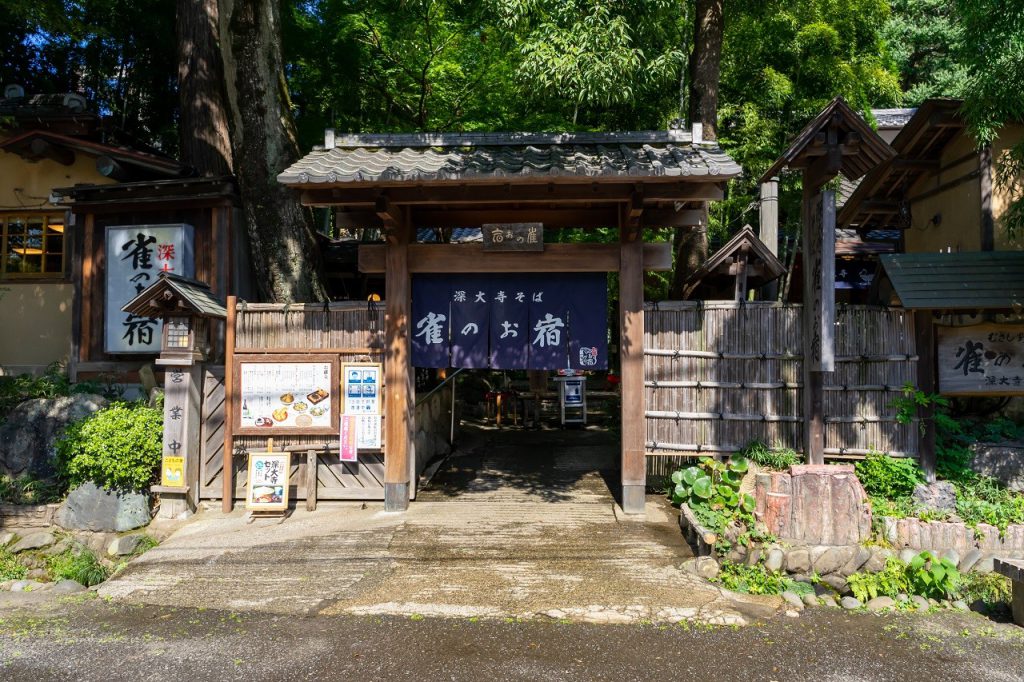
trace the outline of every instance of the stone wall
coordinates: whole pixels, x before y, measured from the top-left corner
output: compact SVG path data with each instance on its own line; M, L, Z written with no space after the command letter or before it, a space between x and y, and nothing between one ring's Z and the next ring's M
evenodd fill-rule
M449 453L451 449L450 437L452 422L452 381L433 391L417 401L415 408L415 449L416 475L420 475L430 461L436 457Z
M925 521L917 518L902 518L882 517L884 540L897 549L927 550L941 554L952 549L963 556L977 549L983 554L1011 558L1024 558L1024 525L1010 525L1002 536L997 527L979 523L976 530L963 523Z
M55 504L37 505L21 505L1 504L0 509L0 528L45 528L53 525L55 516L59 505Z
M856 476L852 465L795 465L787 471L756 474L755 491L756 508L754 517L771 533L783 541L792 544L836 546L859 544L871 538L871 513L866 494Z

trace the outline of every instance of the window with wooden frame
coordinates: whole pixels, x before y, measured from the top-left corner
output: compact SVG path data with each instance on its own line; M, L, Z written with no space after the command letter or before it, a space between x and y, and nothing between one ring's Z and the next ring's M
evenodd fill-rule
M21 278L57 278L64 276L64 213L0 213L0 278L8 279Z

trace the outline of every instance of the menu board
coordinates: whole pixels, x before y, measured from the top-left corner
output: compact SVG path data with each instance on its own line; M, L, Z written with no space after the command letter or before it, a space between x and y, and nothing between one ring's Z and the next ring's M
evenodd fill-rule
M239 367L240 383L240 424L241 428L283 429L332 428L331 393L334 389L331 362L287 362L283 363L255 362L241 362Z
M247 508L251 510L282 510L288 507L290 453L249 453L249 471L247 491Z

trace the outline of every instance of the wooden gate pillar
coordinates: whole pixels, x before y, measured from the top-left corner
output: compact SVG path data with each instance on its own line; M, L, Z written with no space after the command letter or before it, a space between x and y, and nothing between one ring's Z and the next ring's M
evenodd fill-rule
M643 288L643 245L638 235L624 232L620 248L619 294L620 322L621 416L621 448L622 508L625 513L643 513L645 506L646 473L645 452L645 409L643 341L644 337Z
M385 290L385 412L384 417L385 511L406 511L410 498L410 463L412 459L414 416L414 385L411 361L411 284L408 259L409 226L407 221L403 221L388 232L386 251Z

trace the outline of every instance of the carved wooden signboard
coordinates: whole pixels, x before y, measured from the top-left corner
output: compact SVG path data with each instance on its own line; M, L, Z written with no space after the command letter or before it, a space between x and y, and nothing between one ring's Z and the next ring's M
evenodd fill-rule
M805 359L811 371L834 371L835 286L835 191L823 190L806 204L807 218L804 222L805 232L803 239L803 269L805 320L808 327L805 337Z
M947 395L982 395L1001 396L1024 395L1024 325L980 324L965 327L937 326L938 348L937 358L940 393Z
M544 251L543 223L494 223L482 225L483 245L484 251Z

